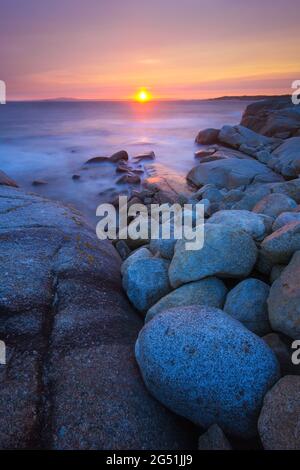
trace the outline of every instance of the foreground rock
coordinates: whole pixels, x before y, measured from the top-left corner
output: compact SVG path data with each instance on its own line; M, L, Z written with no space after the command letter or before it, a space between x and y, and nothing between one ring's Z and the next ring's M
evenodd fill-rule
M216 278L213 277L186 284L173 291L161 299L152 307L148 311L145 321L150 321L154 316L163 311L173 307L177 307L193 305L216 307L217 308L222 308L224 304L227 292L227 289L222 281Z
M265 393L279 378L279 366L274 354L265 342L249 331L243 325L220 310L214 308L190 306L170 309L158 315L145 325L139 335L136 345L136 357L147 387L154 396L172 410L206 429L213 424L217 424L227 433L246 438L255 436L257 420Z
M300 430L299 426L300 408L300 377L296 376L285 376L266 394L258 423L259 434L265 450L300 450Z
M300 339L300 255L300 251L295 253L287 267L283 271L279 278L273 283L270 291L270 295L268 299L269 317L272 327L276 331L281 332L292 338L296 339Z
M7 365L0 365L0 449L31 448L64 449L149 449L190 448L196 446L197 434L187 433L175 417L151 398L144 386L134 359L133 345L143 322L131 308L123 293L120 278L120 258L110 243L96 241L94 233L85 223L79 214L61 205L16 189L0 186L0 257L1 261L0 284L0 339L7 343Z
M250 278L241 282L230 291L226 299L224 310L234 318L238 320L246 326L250 330L260 336L264 335L270 331L270 326L268 318L268 314L267 301L270 289L268 285L258 279Z
M175 252L169 268L169 276L172 287L177 287L182 284L189 282L198 280L209 276L230 277L234 278L245 277L249 275L256 261L257 255L257 249L255 243L250 235L244 231L224 224L212 224L206 223L205 227L203 248L199 250L186 250L184 240L178 240L175 246Z
M200 437L198 443L198 450L233 450L228 440L222 430L218 425L214 424L203 434Z

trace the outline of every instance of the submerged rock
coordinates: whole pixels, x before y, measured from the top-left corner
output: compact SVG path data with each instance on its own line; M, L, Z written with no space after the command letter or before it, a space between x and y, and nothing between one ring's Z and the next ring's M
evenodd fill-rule
M269 295L270 287L265 283L257 279L250 278L241 282L231 290L227 296L224 307L224 311L229 314L234 318L242 323L250 330L260 336L264 335L270 331L270 326L268 318L268 313L267 300Z
M152 150L151 152L135 156L134 159L136 161L141 162L139 161L150 160L154 160L155 158L155 154Z
M207 306L219 308L223 307L227 293L227 289L224 283L220 280L214 277L209 277L199 281L188 283L178 288L159 300L155 305L148 310L145 321L150 321L154 316L163 311L173 307L189 306L190 305Z
M2 185L14 187L18 187L18 184L12 179L3 172L0 169L0 185Z
M150 392L166 406L178 414L187 418L205 429L216 423L227 433L246 438L254 436L257 431L256 426L264 395L279 378L279 367L276 357L264 341L245 328L242 324L217 308L190 306L170 309L159 314L144 326L139 335L136 345L136 357L145 383Z
M256 261L257 253L257 249L255 243L250 235L244 231L224 224L212 224L206 223L204 227L204 245L202 249L198 250L186 250L185 244L185 240L178 240L175 246L175 252L169 268L169 276L172 287L177 287L182 284L204 278L209 276L230 277L236 278L245 277L249 275Z
M117 184L138 184L142 181L141 180L140 176L133 174L126 174L122 176L117 180Z
M109 159L110 161L116 163L122 160L127 161L129 158L128 153L124 150L120 150L122 151L119 151L110 156Z
M296 376L285 376L279 380L271 390L266 394L258 423L259 434L265 450L300 450L300 431L299 427L300 405L300 377Z

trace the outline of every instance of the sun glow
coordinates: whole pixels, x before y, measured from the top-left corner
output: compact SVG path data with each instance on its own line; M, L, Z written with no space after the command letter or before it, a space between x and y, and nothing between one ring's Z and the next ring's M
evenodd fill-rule
M135 100L141 103L143 103L151 100L152 97L149 91L148 90L143 88L144 89L140 89L135 95Z

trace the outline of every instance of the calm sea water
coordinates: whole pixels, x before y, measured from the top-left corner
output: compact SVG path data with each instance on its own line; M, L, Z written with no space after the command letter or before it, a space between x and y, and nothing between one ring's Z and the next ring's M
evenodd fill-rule
M10 103L0 106L0 169L4 171L26 189L56 199L69 203L83 211L91 221L94 217L95 209L98 203L108 199L117 192L126 190L125 185L115 185L120 175L115 173L115 165L103 164L87 169L83 169L84 162L91 157L110 154L122 149L128 150L130 157L153 150L157 156L155 162L147 165L147 171L168 174L171 178L174 173L184 178L188 170L195 165L194 154L197 147L194 143L195 136L200 129L207 127L219 127L225 124L235 124L239 122L243 111L248 103L244 101L209 101L152 102L145 104L125 102L42 102ZM33 180L45 180L48 184L41 186L32 186ZM74 181L71 176L76 173L81 175L80 180Z

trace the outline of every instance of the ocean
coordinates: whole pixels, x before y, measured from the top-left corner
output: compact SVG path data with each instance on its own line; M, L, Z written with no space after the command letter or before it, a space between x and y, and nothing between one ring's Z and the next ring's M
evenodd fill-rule
M68 101L12 102L0 106L0 169L14 179L25 189L71 205L82 211L90 221L95 221L95 211L98 204L121 192L128 191L129 186L117 184L120 174L115 173L115 165L105 163L90 167L83 166L90 157L110 155L121 149L127 150L130 157L151 151L155 152L156 160L146 164L145 169L149 175L164 173L172 179L173 174L183 179L188 171L195 165L194 153L199 147L194 142L197 131L207 127L220 127L225 124L238 124L248 102L243 100L198 100L196 101L174 101L139 103L115 101ZM31 185L34 180L44 180L47 184L36 186ZM80 180L71 179L74 174L80 174Z

